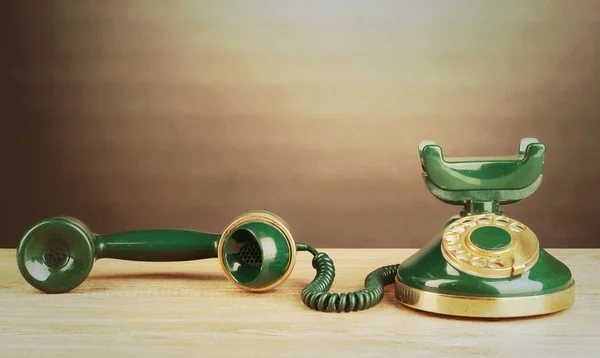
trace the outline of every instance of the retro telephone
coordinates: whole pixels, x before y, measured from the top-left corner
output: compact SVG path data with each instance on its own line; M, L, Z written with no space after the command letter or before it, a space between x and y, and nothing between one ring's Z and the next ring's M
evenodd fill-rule
M315 278L302 290L301 299L305 305L315 310L330 312L348 312L368 309L380 302L384 294L384 286L395 282L395 294L400 303L416 309L440 314L471 317L497 318L531 316L559 311L570 307L574 301L574 281L568 267L541 248L533 231L522 223L504 215L498 206L515 203L531 195L540 186L546 147L533 138L525 138L521 142L518 154L512 157L455 159L445 158L439 145L429 140L419 143L419 151L426 187L444 203L463 206L463 210L444 224L441 231L423 248L401 264L382 266L366 276L363 290L341 294L329 292L335 276L334 264L327 254L319 252L307 244L295 242L285 221L275 214L264 211L250 211L238 217L220 234L186 230L142 230L106 235L95 234L86 225L72 217L55 217L40 222L27 231L20 241L17 251L18 268L28 284L46 293L63 293L78 287L88 276L96 259L107 258L140 261L180 261L217 257L226 277L240 288L254 292L270 290L283 283L293 270L297 252L308 251L313 255L312 265L316 270Z

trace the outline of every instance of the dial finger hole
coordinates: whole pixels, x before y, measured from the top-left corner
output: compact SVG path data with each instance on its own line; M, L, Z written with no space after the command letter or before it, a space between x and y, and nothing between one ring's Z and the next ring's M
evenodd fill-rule
M474 257L471 261L471 263L473 266L481 268L487 266L487 260L484 258L478 257Z
M466 231L465 227L461 225L457 225L451 229L451 231L458 234L463 233Z
M461 247L461 245L448 245L446 249L451 252L455 252L459 250Z
M466 251L460 251L455 254L456 258L461 261L466 261L470 260L472 256L471 253L470 253Z
M448 243L453 244L459 241L459 237L457 234L453 233L447 233L444 238Z
M490 217L486 216L481 216L483 217L478 218L478 223L484 225L490 224L492 221Z
M498 226L505 227L509 225L510 223L509 219L505 217L500 217L495 220L495 224Z
M509 228L511 231L519 233L524 231L525 229L524 225L523 225L519 223L512 223Z
M465 220L462 224L463 225L466 227L472 227L476 225L475 221L470 219Z
M490 260L488 263L488 267L492 268L493 269L500 269L504 268L504 264L503 261L493 259L495 260Z

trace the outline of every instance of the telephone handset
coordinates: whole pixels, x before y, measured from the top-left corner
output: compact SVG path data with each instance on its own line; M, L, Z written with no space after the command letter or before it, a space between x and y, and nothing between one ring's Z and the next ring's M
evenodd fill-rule
M316 270L315 278L300 293L304 304L314 310L330 312L348 312L368 309L380 302L384 294L384 286L395 283L396 296L400 303L416 309L450 315L493 318L527 316L553 312L570 307L574 300L574 282L568 268L541 248L533 231L522 223L503 215L498 204L512 204L532 194L540 186L545 146L532 137L521 140L519 152L514 158L445 159L441 149L435 142L424 141L419 144L419 152L426 186L437 198L446 203L463 206L463 210L444 225L440 233L429 244L402 263L379 267L367 276L362 290L340 294L329 292L335 276L334 264L327 254L318 251L306 243L295 243L288 225L281 217L265 211L252 211L239 216L220 234L186 230L142 230L106 235L95 234L83 223L73 217L55 217L40 222L27 231L20 241L17 251L18 268L28 284L46 293L63 293L78 287L88 276L96 259L107 258L140 261L177 261L217 258L226 277L241 289L254 292L270 290L283 283L293 270L297 253L307 251L313 255L312 265Z
M321 311L354 311L366 309L378 303L383 298L383 286L393 282L396 266L377 269L366 278L364 290L340 295L327 292L333 284L335 269L332 261L327 254L319 252L307 244L295 243L287 223L282 218L272 213L258 210L248 212L238 217L220 234L186 230L139 230L107 235L94 234L85 224L75 218L66 216L47 219L40 222L27 231L21 240L17 250L17 261L20 272L28 283L39 290L48 293L65 293L79 286L89 275L96 260L106 258L136 261L181 261L218 258L225 276L238 287L251 292L259 292L273 289L283 283L293 270L298 251L307 251L314 255L313 266L317 271L315 278L301 293L302 300L308 307Z
M82 222L72 217L56 217L45 220L32 227L24 236L17 250L18 267L25 280L36 288L47 293L64 293L76 288L87 278L95 261L104 258L138 261L183 261L210 258L219 258L227 278L248 291L264 291L278 286L292 272L296 255L296 246L286 223L276 215L261 211L253 211L237 218L220 234L175 229L165 230L140 230L107 235L95 234Z

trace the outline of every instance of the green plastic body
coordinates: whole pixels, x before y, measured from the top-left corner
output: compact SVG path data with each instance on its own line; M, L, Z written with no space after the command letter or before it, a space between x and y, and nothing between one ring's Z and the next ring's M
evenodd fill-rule
M424 291L448 295L474 297L513 297L542 295L566 289L573 281L570 269L543 249L539 249L539 257L534 265L522 274L506 278L488 278L475 276L459 271L447 262L442 254L441 243L441 235L445 228L460 217L478 214L503 215L498 205L515 203L534 193L541 183L546 147L535 138L525 138L521 140L518 154L512 157L486 158L444 158L442 150L434 141L424 141L419 144L419 152L426 186L437 198L446 203L463 206L463 210L443 225L441 231L423 248L403 262L397 270L397 280L411 287ZM485 249L500 249L508 244L509 239L493 228L478 232L473 238L475 243Z
M508 278L496 279L477 277L461 272L449 264L442 255L441 248L441 230L427 245L403 262L398 269L397 274L398 281L412 287L423 291L449 295L475 297L515 297L541 295L564 290L571 284L572 274L568 267L541 248L538 259L535 265L523 274ZM461 216L455 216L442 227L445 228Z

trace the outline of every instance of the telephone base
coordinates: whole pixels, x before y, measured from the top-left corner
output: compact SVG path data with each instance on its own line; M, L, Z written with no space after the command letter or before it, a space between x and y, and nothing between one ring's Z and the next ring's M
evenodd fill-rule
M496 319L503 318L515 318L548 314L567 309L574 303L574 279L567 288L550 294L515 297L480 297L447 295L419 290L402 283L396 277L395 286L396 296L401 304L414 309L443 315L467 317Z
M507 277L493 277L484 273L470 273L456 268L455 264L446 260L442 251L442 231L430 241L427 245L400 264L395 276L396 297L404 305L425 311L441 314L468 317L502 318L532 316L556 312L572 306L574 302L574 280L568 267L543 249L539 247L537 259L533 265L523 273Z

